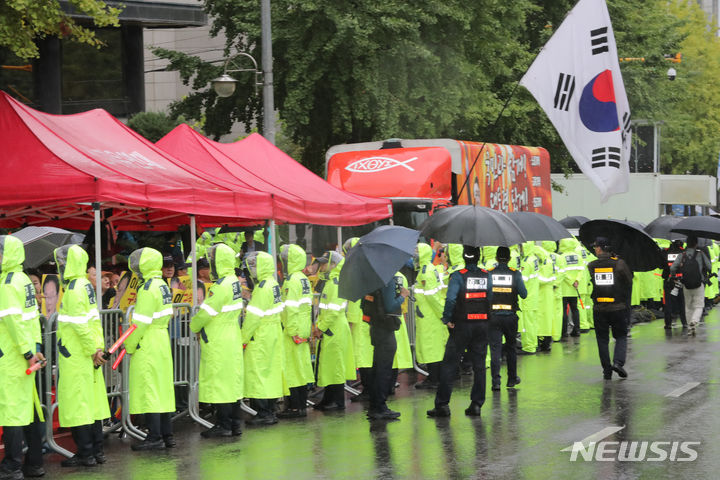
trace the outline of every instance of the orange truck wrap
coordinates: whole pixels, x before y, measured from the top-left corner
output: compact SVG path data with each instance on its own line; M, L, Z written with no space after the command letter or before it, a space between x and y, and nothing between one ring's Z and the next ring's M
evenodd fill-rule
M550 156L544 148L494 144L462 141L448 139L402 140L393 139L388 141L338 145L331 148L326 155L327 180L333 185L348 191L369 196L389 198L395 201L429 200L434 204L477 204L505 212L516 211L530 211L552 216L550 169Z

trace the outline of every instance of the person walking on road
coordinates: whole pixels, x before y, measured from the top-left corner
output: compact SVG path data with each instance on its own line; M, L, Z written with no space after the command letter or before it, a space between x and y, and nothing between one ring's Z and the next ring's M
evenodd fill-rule
M595 332L600 360L603 370L603 375L606 380L611 379L613 371L617 372L620 377L624 378L628 376L624 368L626 357L628 325L629 321L627 310L630 301L633 275L625 261L611 254L611 247L607 238L598 236L593 246L597 259L589 263L588 268L591 277L592 287L592 299L594 303L594 314ZM616 342L612 363L609 354L609 333L611 329Z
M692 235L688 237L686 242L687 246L686 250L676 258L670 268L671 277L675 277L679 279L683 285L683 292L685 303L685 314L688 324L688 334L695 334L695 329L701 318L703 311L705 300L705 280L707 273L711 271L711 266L710 261L703 251L697 248L698 241L697 237ZM678 274L682 274L681 278Z
M449 404L452 392L452 384L458 368L461 354L468 348L472 362L474 377L471 393L471 405L464 411L467 416L480 416L485 397L486 383L485 373L488 341L488 316L489 308L487 294L492 285L487 271L478 267L480 252L479 247L465 246L463 256L467 267L451 275L441 321L449 328L449 334L440 370L439 385L435 399L435 407L426 413L431 417L447 417L451 414Z
M492 390L499 390L501 381L500 370L503 348L503 336L505 340L505 348L507 359L507 387L511 388L520 383L520 379L517 375L517 363L516 340L518 328L518 298L527 298L527 291L521 273L517 270L508 266L510 259L510 249L502 246L497 249L496 258L499 264L489 271L492 285L488 301L490 305L489 337L491 356Z

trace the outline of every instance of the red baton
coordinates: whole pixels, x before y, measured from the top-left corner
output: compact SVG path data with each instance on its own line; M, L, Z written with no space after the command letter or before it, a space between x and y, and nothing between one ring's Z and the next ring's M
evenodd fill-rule
M112 365L112 370L116 370L120 364L124 357L126 353L126 349L122 349L120 353L115 361Z
M132 324L117 340L109 349L107 353L112 354L117 351L127 338L134 332L137 327L137 324Z
M29 375L43 367L43 366L42 362L37 362L30 367L26 369L25 373L27 374L25 375Z

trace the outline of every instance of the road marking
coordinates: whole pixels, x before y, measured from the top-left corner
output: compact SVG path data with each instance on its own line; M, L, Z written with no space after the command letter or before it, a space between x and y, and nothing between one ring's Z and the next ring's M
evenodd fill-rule
M590 443L596 443L613 434L624 429L626 427L624 426L617 426L607 427L585 438L579 442L586 448ZM560 450L563 451L572 451L575 444Z
M676 398L680 396L690 390L700 385L700 383L698 382L690 382L683 385L683 386L676 389L666 395L666 397L674 397Z

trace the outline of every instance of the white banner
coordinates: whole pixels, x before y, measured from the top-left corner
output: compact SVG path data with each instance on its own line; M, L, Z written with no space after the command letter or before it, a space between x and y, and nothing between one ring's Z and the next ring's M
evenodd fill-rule
M620 70L614 35L605 0L580 0L571 11L534 61L520 83L530 91L545 111L581 170L600 190L603 203L611 195L628 191L631 136L629 107Z

